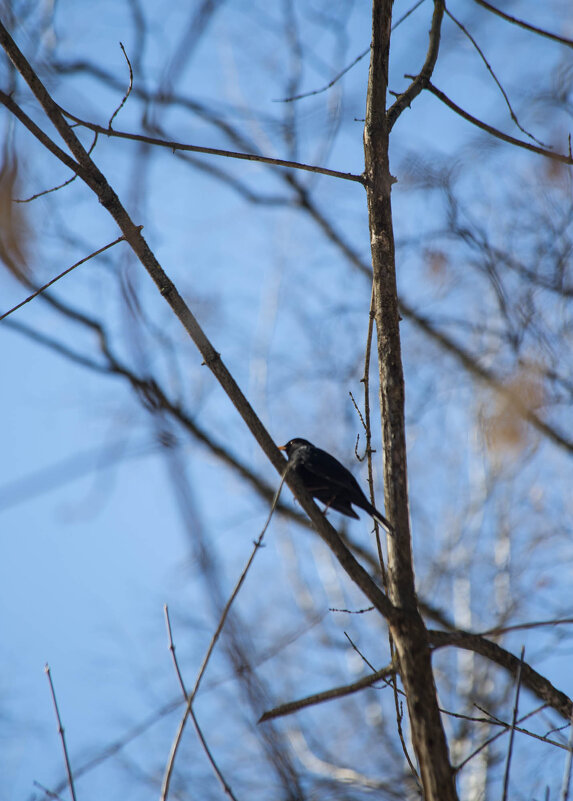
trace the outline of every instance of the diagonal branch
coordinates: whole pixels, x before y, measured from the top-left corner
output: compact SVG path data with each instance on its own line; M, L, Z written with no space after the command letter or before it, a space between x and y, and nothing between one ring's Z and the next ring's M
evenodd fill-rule
M425 88L433 94L442 102L460 116L475 126L497 138L508 143L563 163L569 165L573 165L573 156L554 152L547 149L516 138L504 133L470 114L456 104L444 93L428 81Z
M390 676L394 675L396 670L391 664L350 684L338 687L311 695L301 699L279 705L264 713L259 720L258 724L268 720L288 715L305 708L316 705L330 700L347 696L370 686L380 680L385 680Z
M434 0L434 10L430 32L428 48L425 62L419 74L413 78L412 82L405 92L399 95L387 112L387 123L389 132L401 113L405 110L427 85L432 75L438 56L440 40L441 25L445 8L444 0Z
M510 15L504 12L500 9L483 0L473 0L479 5L496 15L509 22L536 34L550 39L573 49L573 40L552 33L524 21Z
M0 43L17 69L28 84L47 115L77 160L82 178L97 196L99 201L115 220L124 237L195 344L204 360L204 364L209 368L239 413L255 439L278 473L282 475L286 463L271 437L184 300L155 257L141 231L141 227L134 223L105 177L99 170L66 120L61 111L4 26L0 22ZM318 533L331 549L346 572L383 616L391 623L402 617L388 598L344 544L336 531L325 518L295 475L291 473L287 476L287 483L310 518Z
M517 677L521 662L519 658L495 643L479 635L461 631L449 632L429 630L428 636L431 646L436 649L448 646L453 646L476 653L506 669L512 676ZM524 662L521 671L521 680L523 685L567 720L571 718L573 711L573 703L567 695L556 688L544 677Z

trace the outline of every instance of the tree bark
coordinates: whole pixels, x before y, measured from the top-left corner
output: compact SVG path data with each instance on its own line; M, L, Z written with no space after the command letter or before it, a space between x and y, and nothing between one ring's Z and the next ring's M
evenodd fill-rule
M366 186L368 203L375 300L375 313L380 381L380 400L384 447L385 509L396 533L388 538L388 586L390 599L400 612L390 625L399 661L399 671L407 699L412 739L426 801L455 801L457 795L438 704L426 629L418 609L415 590L409 521L404 406L404 388L399 327L399 317L391 204L392 177L390 172L388 151L390 126L386 107L392 0L374 0L371 55L364 137Z

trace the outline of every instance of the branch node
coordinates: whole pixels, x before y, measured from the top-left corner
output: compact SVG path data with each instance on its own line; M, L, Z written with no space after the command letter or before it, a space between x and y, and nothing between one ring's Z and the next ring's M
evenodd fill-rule
M206 357L202 363L202 366L206 366L211 367L215 363L220 360L220 353L214 351L207 357Z

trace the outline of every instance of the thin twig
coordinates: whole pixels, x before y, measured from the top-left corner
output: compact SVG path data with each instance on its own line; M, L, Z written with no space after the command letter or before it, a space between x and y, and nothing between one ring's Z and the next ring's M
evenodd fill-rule
M501 737L510 729L509 725L505 724L504 729L496 734L488 738L477 748L472 752L461 762L453 768L454 773L458 773L470 761L484 749ZM543 704L520 718L518 722L521 723L547 707L547 704ZM558 743L553 741L546 741L545 738L539 737L540 739L560 747L565 747ZM490 723L497 724L496 720L492 719Z
M517 117L512 107L508 96L502 85L479 45L472 35L462 23L446 8L445 14L456 24L473 45L499 89L504 99L509 111L511 117L516 126L527 136L539 145L548 149L548 146L539 140L525 129L519 122Z
M358 63L370 52L371 45L359 54L349 65L342 70L326 85L319 89L310 91L293 96L273 101L286 103L296 101L308 97L317 95L326 91L330 88ZM393 24L391 29L393 33L397 29L399 25L403 23L425 0L416 0L418 1L397 20Z
M180 670L177 658L175 651L175 647L173 638L169 612L167 604L164 604L164 613L168 636L169 645L169 649L172 655L172 659L178 680L180 686L183 694L184 700L187 701L188 694L181 671Z
M421 783L417 772L409 754L406 745L401 724L402 714L400 707L400 703L398 696L399 691L397 686L396 673L395 670L392 674L391 685L393 688L395 702L397 713L397 726L400 739L404 754L413 776L421 788ZM371 670L376 673L375 669L354 643L346 631L343 633L353 648ZM392 664L395 664L396 656L391 635L389 635Z
M342 70L327 84L319 89L314 90L302 93L289 97L272 100L275 102L289 103L320 94L326 91L330 88L367 55L370 51L370 45L362 52L347 66Z
M10 310L0 315L0 321L1 321L19 309L42 293L51 286L79 266L98 255L114 246L126 238L122 236L94 252L74 264L52 279Z
M573 759L573 714L570 724L570 729L568 743L568 753L564 773L560 801L568 801L571 778Z
M521 685L521 677L524 660L525 646L522 646L520 658L520 662L517 675L514 706L513 710L509 741L504 776L502 801L507 801L509 784L510 767L513 749L514 739L518 713L519 697Z
M292 714L302 709L335 699L347 696L368 687L380 680L386 681L387 676L394 674L396 668L391 664L350 684L334 688L321 692L293 701L279 705L264 713L257 723L261 723L268 720Z
M368 478L371 500L375 504L372 458L371 435L371 424L369 390L371 350L375 315L374 311L375 297L375 288L373 283L369 313L369 319L364 362L364 374L361 380L364 385L364 395L365 419L363 423L366 434L366 450L368 469ZM403 708L399 696L399 690L396 672L394 672L391 680L396 714L397 730L404 755L412 774L419 786L421 786L419 775L410 756L405 739L402 726L403 714ZM387 591L388 584L381 543L379 527L375 520L375 532L378 557L384 587ZM388 636L391 659L394 665L397 660L392 634L388 629Z
M230 797L233 801L237 801L237 799L228 783L224 777L210 749L199 724L193 708L190 708L190 715L201 744L214 771L224 790ZM164 610L169 643L169 647L177 676L183 695L185 702L187 702L188 696L183 677L177 660L168 607L165 603Z
M267 519L261 532L255 543L250 556L224 608L215 632L212 637L208 648L198 673L193 689L187 696L186 707L173 742L167 764L160 797L162 801L166 801L168 796L171 778L178 749L182 738L183 732L202 679L212 654L223 628L232 605L240 590L258 550L262 546L262 541L276 507L290 464L287 462L284 468L280 483L273 500Z
M85 180L88 178L88 172L55 143L17 104L10 95L0 90L0 101L42 144L66 166ZM1 22L0 24L0 36L1 34Z
M84 120L65 110L60 108L61 113L81 126L103 135L152 145L169 149L174 151L194 152L262 163L326 175L360 183L364 183L363 176L339 171L289 160L278 159L257 154L244 153L183 143L175 141L170 141L145 135L115 130Z
M525 630L549 626L568 624L573 624L573 618L564 618L541 621L536 621L528 623L518 624L502 627L496 627L485 631L479 632L479 636L495 636L518 630Z
M536 34L550 39L573 49L573 40L552 33L523 21L504 12L484 0L473 0L478 4L509 22Z
M372 462L372 436L370 406L370 366L375 314L374 315L375 292L374 284L372 287L364 362L364 372L361 381L364 387L364 419L363 423L365 430L369 489L371 501L375 506L374 480ZM374 519L375 527L375 534L378 558L381 572L383 587L387 591L388 587L387 576L385 567L378 522Z
M517 725L514 727L516 732L524 734L530 737L565 750L567 750L567 745L554 740L549 739L547 735L540 735ZM480 705L475 702L474 706L486 715L490 723L503 727L508 732L511 728L511 724L502 720ZM544 704L535 711L542 711L547 705ZM522 674L522 684L524 683Z
M406 90L399 95L387 112L388 131L390 131L400 115L413 101L427 85L432 75L437 59L439 50L441 27L445 5L444 0L434 0L434 9L429 37L428 48L424 65L417 76L406 76L411 78L412 82Z
M76 797L74 785L73 775L70 762L66 743L64 730L60 715L49 665L46 663L45 668L45 672L49 681L50 691L58 725L58 730L62 745L69 787L72 801L76 801Z
M48 189L38 192L26 198L14 198L12 202L19 203L30 203L38 198L64 188L74 182L78 176L76 172L72 177L61 183ZM98 140L98 133L94 133L93 141L87 152L89 156L93 152Z
M497 138L508 143L563 163L573 165L573 159L571 155L566 155L551 151L508 135L473 116L453 102L449 97L429 81L427 81L425 88L460 116L475 126ZM411 74L404 77L412 78Z
M56 799L56 801L64 801L61 796L56 792L51 790L36 780L33 780L33 785L37 787L42 790L42 791L47 797L52 799Z
M108 129L112 129L112 123L114 119L123 107L132 91L133 85L133 72L131 63L123 44L120 42L119 44L127 63L129 71L129 83L126 91L120 103L111 116L108 123Z

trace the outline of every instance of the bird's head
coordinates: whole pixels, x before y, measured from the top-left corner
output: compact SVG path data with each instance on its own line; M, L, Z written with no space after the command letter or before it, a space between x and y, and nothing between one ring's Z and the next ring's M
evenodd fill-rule
M311 443L307 440L302 438L293 438L284 445L283 446L279 446L279 450L285 451L289 460L300 448L309 447L313 447Z

